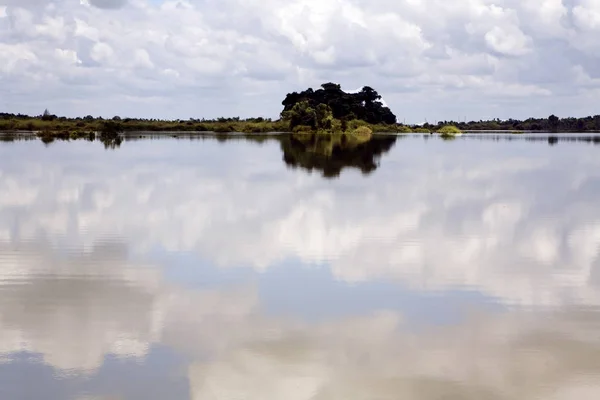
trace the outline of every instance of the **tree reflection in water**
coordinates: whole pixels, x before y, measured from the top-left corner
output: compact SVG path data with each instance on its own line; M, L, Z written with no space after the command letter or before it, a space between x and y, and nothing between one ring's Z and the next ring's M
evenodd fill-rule
M299 167L311 171L316 170L321 172L324 178L337 178L344 168L357 168L364 174L369 174L378 168L380 156L388 151L396 144L397 136L385 135L372 135L361 137L350 134L294 134L281 136L280 141L284 162L290 167L295 168Z

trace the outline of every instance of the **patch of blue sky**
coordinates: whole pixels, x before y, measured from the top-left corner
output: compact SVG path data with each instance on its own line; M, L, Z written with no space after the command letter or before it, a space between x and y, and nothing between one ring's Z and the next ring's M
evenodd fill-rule
M0 385L3 399L33 399L60 400L70 398L81 398L81 394L93 393L101 398L110 398L117 393L128 399L168 398L181 399L189 397L189 385L187 377L184 373L174 373L174 371L184 371L185 359L166 346L154 345L141 363L136 358L121 358L110 355L105 356L102 364L98 370L89 375L62 373L46 363L40 354L25 352L11 354L10 363L0 363ZM139 386L138 382L146 382ZM33 380L36 384L30 385Z
M155 262L165 265L164 275L168 281L196 290L224 288L247 284L257 286L262 307L261 312L267 315L293 317L308 321L316 322L330 319L368 315L381 311L392 311L401 314L406 322L418 325L426 324L452 324L461 321L470 310L500 311L504 308L495 299L473 289L464 290L459 288L431 291L421 290L411 287L401 280L376 279L352 284L335 279L327 265L306 265L296 260L287 260L260 273L248 266L222 268L202 259L193 253L155 253L153 257Z

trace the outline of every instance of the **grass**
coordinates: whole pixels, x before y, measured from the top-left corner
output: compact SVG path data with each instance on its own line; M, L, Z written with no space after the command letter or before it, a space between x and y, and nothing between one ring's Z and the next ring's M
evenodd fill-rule
M97 135L100 140L118 140L114 137L105 135L107 126L118 126L117 133L136 132L210 132L225 135L231 133L240 133L248 135L257 135L275 132L289 132L289 122L285 120L273 120L258 118L243 120L236 119L202 120L178 120L172 121L144 119L116 118L108 120L90 117L82 118L75 118L55 117L51 120L45 120L40 117L14 116L0 118L0 132L31 132L47 143L57 140L75 140L79 139L94 140ZM334 133L339 134L346 133L348 137L360 135L369 136L374 132L383 133L409 133L411 128L398 124L391 125L379 124L369 124L361 120L351 120L343 124L336 119L331 129L316 132L307 127L296 127L294 132L300 132L324 134Z
M430 129L422 128L418 127L420 128L413 128L411 131L414 133L424 133L426 134L431 133Z
M228 133L232 132L247 133L261 133L287 131L287 123L280 121L264 121L260 122L248 121L196 121L192 120L186 121L171 121L127 119L117 120L124 132L137 131L160 132L207 132ZM37 132L44 131L49 132L100 131L103 124L109 121L97 119L92 120L76 119L56 119L52 121L45 121L40 118L31 118L0 119L0 131L22 131Z
M355 119L343 123L335 119L332 129L322 129L314 130L310 127L301 125L294 127L293 133L309 133L326 134L324 135L345 133L354 134L352 133L364 134L368 130L370 135L373 133L409 133L412 131L406 126L401 125L371 124L364 121ZM280 132L285 132L289 130L280 130Z

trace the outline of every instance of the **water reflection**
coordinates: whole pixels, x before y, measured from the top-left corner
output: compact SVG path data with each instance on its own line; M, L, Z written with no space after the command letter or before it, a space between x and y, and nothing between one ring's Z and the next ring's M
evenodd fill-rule
M556 151L542 142L473 140L463 137L451 143L414 136L397 143L386 155L386 161L366 179L356 174L341 174L337 180L327 180L302 168L287 170L281 162L282 141L265 139L260 147L241 141L140 140L109 153L91 142L58 142L46 148L39 142L11 142L0 147L0 392L5 398L67 398L280 399L497 398L592 399L600 395L600 313L600 209L596 206L600 188L600 166L596 147L577 142ZM28 383L26 376L35 376L39 392Z
M338 177L344 168L358 168L364 175L372 172L378 167L377 160L382 154L388 152L396 142L398 136L391 136L377 135L364 138L352 135L340 134L323 135L311 134L294 134L280 137L281 146L284 161L287 165L295 168L300 167L309 171L316 170L321 171L322 175L327 178Z
M600 394L600 386L595 378L600 372L600 355L597 336L598 321L590 318L595 316L566 314L542 316L538 319L524 319L517 315L491 320L475 319L459 327L415 334L402 334L402 324L395 314L384 314L345 320L288 331L268 340L256 340L230 349L215 362L204 364L193 364L190 368L191 391L194 399L251 398L275 399L289 396L298 399L387 399L408 398L431 399L449 398L464 399L582 398L591 399Z
M45 362L62 371L88 374L99 370L106 353L126 357L142 357L147 354L149 344L157 340L159 313L154 303L158 280L157 270L149 268L132 268L126 258L121 244L104 243L86 252L78 254L61 254L47 244L38 242L4 243L0 248L2 271L0 282L0 319L2 323L1 340L3 353L31 352L42 355Z
M560 142L565 143L585 143L597 145L600 144L600 135L596 134L582 134L574 133L552 134L544 134L540 133L532 134L495 134L491 133L481 134L474 133L470 134L465 134L461 137L468 140L501 141L515 141L538 142L546 142L550 145L555 145Z

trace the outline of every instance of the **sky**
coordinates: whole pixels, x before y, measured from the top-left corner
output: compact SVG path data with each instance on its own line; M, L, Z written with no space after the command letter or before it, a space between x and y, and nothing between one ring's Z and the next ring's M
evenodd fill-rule
M54 114L70 116L122 116L156 118L278 117L285 94L333 81L350 91L368 85L378 91L401 122L416 123L444 120L545 117L555 113L558 117L599 115L600 79L600 0L135 0L0 0L0 111L40 115L46 107Z

